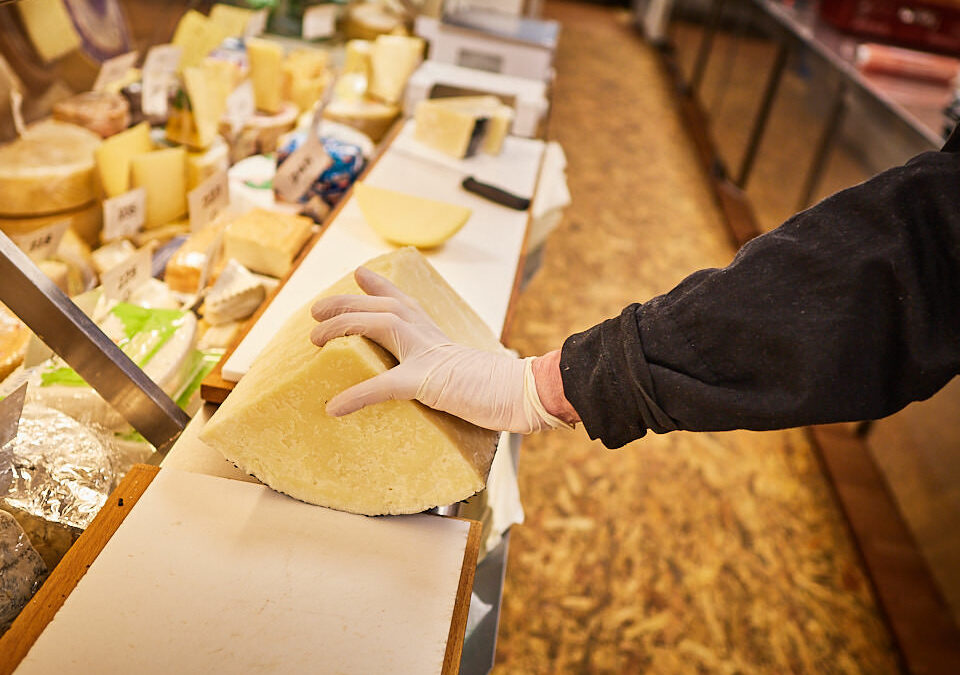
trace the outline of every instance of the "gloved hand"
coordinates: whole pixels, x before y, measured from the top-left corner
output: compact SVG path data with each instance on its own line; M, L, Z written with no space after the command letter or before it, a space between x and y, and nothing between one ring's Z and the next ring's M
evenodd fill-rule
M532 358L525 359L475 349L453 343L415 301L386 279L362 267L354 273L357 283L367 296L339 295L318 300L311 309L313 317L320 322L312 331L311 340L320 347L333 338L348 335L363 335L373 340L395 355L400 364L387 371L343 391L328 402L326 409L331 416L342 416L374 403L390 400L417 400L432 408L447 412L488 429L526 433L552 427L566 427L570 425L547 413L538 397L532 369Z

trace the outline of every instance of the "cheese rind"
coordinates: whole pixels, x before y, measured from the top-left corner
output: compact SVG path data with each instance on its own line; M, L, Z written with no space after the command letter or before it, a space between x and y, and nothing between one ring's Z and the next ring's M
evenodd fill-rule
M297 254L309 238L312 231L313 221L307 217L269 211L262 209L254 209L235 219L227 225L224 237L224 254L226 258L233 258L251 271L282 278L288 273Z
M153 147L150 137L150 126L146 121L112 136L101 144L96 151L96 161L104 191L108 197L116 197L130 190L130 162L133 157L151 151Z
M84 128L63 122L49 120L31 125L20 138L0 147L0 214L25 216L51 214L78 208L98 198L99 190L95 167L94 155L101 143L100 137Z
M450 238L466 224L472 212L469 208L419 197L358 182L354 187L354 196L368 224L381 236L392 243L427 248L438 246Z
M187 212L186 187L186 151L182 146L157 150L135 156L131 161L132 187L144 187L146 191L146 210L144 228L150 228L163 226L184 216Z
M389 353L365 338L356 336L334 339L319 349L310 342L310 331L316 324L309 313L312 302L301 308L285 323L201 433L201 439L270 486L304 501L365 515L412 513L459 501L483 488L496 447L497 434L412 401L390 401L373 405L339 419L326 416L325 403L347 387L386 371L397 362ZM453 341L492 351L503 349L490 329L415 249L404 248L364 264L414 297ZM319 296L362 293L350 274Z
M250 67L250 73L254 91L255 104L258 110L273 114L279 112L282 102L282 95L283 75L282 71L283 49L281 45L275 42L259 38L249 38L245 41Z

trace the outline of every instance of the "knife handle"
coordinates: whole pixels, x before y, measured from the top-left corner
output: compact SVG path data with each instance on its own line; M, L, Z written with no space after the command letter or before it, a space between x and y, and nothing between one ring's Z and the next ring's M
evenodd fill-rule
M522 211L527 210L530 206L530 199L521 197L502 189L486 183L477 180L471 176L464 178L461 184L462 188L488 200L511 209Z

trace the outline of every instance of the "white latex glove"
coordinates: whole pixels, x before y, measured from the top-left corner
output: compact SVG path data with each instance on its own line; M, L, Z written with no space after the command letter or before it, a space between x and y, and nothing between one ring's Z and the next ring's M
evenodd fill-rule
M349 335L362 335L375 341L393 354L400 363L387 371L343 391L328 402L326 412L333 416L342 416L381 401L415 399L432 408L450 413L487 429L527 433L553 427L571 426L546 412L538 396L532 370L532 358L520 359L506 354L483 351L453 343L415 301L386 279L362 267L355 272L356 282L367 295L337 295L320 300L312 306L312 315L320 323L311 331L311 340L320 347L333 338Z

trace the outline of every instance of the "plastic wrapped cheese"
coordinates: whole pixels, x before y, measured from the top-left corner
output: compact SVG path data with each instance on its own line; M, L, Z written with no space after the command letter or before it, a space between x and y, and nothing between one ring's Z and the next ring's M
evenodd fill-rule
M364 337L352 336L332 340L321 349L310 343L310 331L316 324L310 313L310 303L293 313L201 432L201 439L242 468L275 489L311 503L367 515L411 513L460 501L483 488L497 444L497 434L413 401L390 401L373 405L339 419L325 413L326 402L349 386L385 371L397 362L389 353ZM453 341L492 351L503 349L490 329L416 249L404 248L369 261L365 266L387 278L416 299ZM362 294L351 274L324 291L319 297L342 293Z
M41 584L48 570L42 559L32 545L21 527L12 515L0 511L0 636L6 631Z

